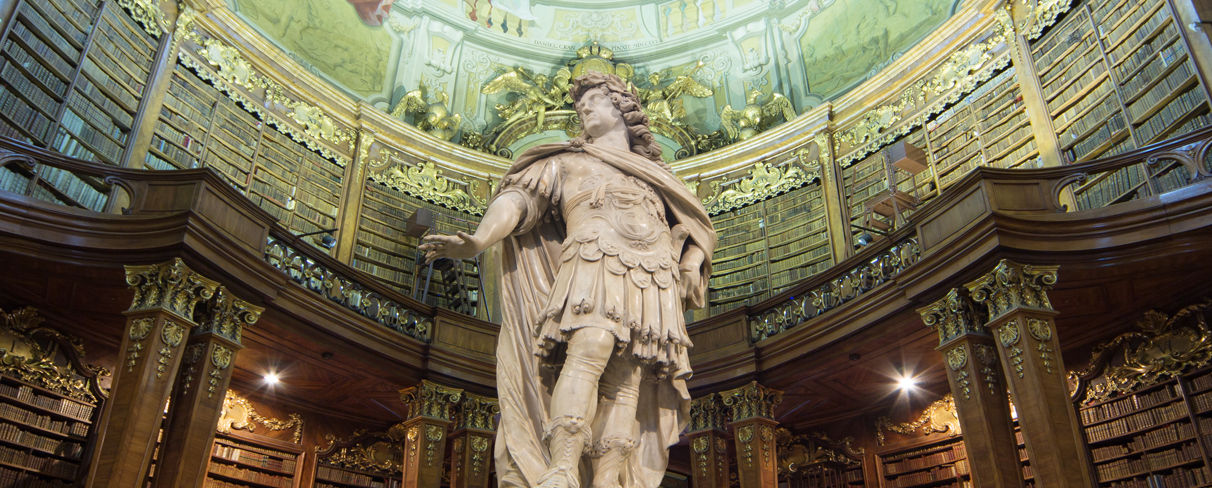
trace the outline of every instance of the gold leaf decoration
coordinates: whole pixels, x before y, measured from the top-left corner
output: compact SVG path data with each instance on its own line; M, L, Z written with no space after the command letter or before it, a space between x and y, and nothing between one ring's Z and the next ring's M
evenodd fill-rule
M905 435L925 435L935 433L949 433L954 436L962 433L960 427L953 396L949 393L924 409L921 415L915 420L909 422L894 424L889 417L881 417L877 419L876 426L877 441L879 445L884 445L887 431Z
M298 413L290 413L286 421L278 419L265 417L257 413L249 401L235 392L228 390L224 399L223 407L217 427L218 432L229 433L234 429L245 430L249 432L254 432L258 422L271 431L282 431L292 429L292 442L299 443L302 437L303 421Z
M85 364L85 353L82 341L42 325L44 320L34 308L27 307L10 312L0 311L0 369L0 373L81 401L95 403L107 397L108 392L100 387L98 379L111 374L107 369Z

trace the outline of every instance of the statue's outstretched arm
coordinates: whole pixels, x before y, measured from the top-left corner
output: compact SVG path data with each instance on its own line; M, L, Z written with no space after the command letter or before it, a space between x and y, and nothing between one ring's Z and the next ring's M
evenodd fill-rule
M442 258L451 258L458 259L474 257L485 249L508 236L516 228L526 212L527 204L521 194L514 192L504 192L489 205L473 236L461 231L454 235L429 235L424 238L425 242L418 248L425 253L425 258L427 262Z

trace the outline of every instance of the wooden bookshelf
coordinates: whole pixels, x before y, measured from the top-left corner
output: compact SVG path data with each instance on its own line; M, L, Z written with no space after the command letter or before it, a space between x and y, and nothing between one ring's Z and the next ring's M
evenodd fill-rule
M763 201L768 262L767 269L770 275L770 290L763 296L772 296L809 277L823 271L833 264L832 251L829 241L821 186L819 181Z
M158 170L189 169L201 166L207 139L219 101L226 99L217 89L205 82L189 69L178 63L174 69L155 130L145 161L145 167Z
M1187 132L1210 123L1208 98L1197 74L1181 29L1167 0L1124 1L1118 0L1088 0L1073 9L1044 36L1033 44L1031 51L1053 124L1066 159L1075 162L1110 156Z
M93 27L86 51L59 118L59 126L50 145L57 150L70 156L113 164L119 164L128 143L134 119L150 73L158 42L148 34L115 2L106 2L101 5L99 18Z
M763 204L754 204L716 215L712 218L718 237L718 243L712 258L713 271L708 286L709 311L712 315L744 305L747 301L769 290L768 258L766 236L766 224L763 218Z
M207 471L206 487L246 487L291 488L299 486L303 466L301 445L253 434L232 431L231 433L217 433L212 448L211 458Z
M426 268L418 262L418 239L405 234L405 222L419 208L431 209L435 216L435 227L430 233L454 234L459 231L471 233L478 224L478 217L453 211L421 200L387 185L366 180L352 263L354 267L378 277L391 287L409 296L419 295L424 283ZM461 260L463 287L469 294L470 300L478 304L480 292L478 268L475 260ZM448 306L453 300L439 284L439 272L435 270L430 289L432 300L437 306Z
M362 470L340 466L317 463L316 469L314 488L397 488L401 487L402 474L398 473L387 474L379 472Z
M877 454L878 464L878 471L881 477L879 486L887 488L936 487L971 487L971 476L962 436L953 436L886 450Z

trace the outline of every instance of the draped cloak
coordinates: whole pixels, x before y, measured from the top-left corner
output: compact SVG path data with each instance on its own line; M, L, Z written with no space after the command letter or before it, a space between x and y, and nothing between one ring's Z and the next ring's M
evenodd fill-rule
M497 346L497 386L501 416L495 443L496 469L501 486L533 487L547 468L549 459L541 439L547 420L550 395L556 378L550 369L541 367L534 324L540 322L559 266L565 230L559 219L545 218L532 227L503 239L500 251L501 274L499 286L503 318ZM538 146L521 154L505 175L497 194L509 184L538 185L537 181L518 181L521 174L534 163L563 152L584 152L621 171L651 185L664 202L669 226L681 225L688 233L682 252L692 243L704 252L698 288L687 292L686 306L701 307L705 303L711 256L717 241L711 222L699 199L675 176L657 163L631 152L565 142ZM688 419L690 397L685 383L691 374L688 369L662 379L648 378L642 382L636 418L640 425L640 434L633 454L624 469L625 479L642 488L657 488L664 475L668 460L668 448L676 442ZM547 212L560 212L558 206Z

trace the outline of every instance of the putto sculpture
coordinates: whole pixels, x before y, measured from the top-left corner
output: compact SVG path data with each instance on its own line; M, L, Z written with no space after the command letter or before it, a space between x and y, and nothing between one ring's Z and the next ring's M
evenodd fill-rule
M591 71L573 80L571 93L585 132L568 142L539 146L520 155L505 175L475 234L429 236L421 247L428 259L470 257L501 241L500 293L503 317L497 352L497 385L501 414L495 451L498 477L501 487L658 487L665 473L669 447L676 442L688 416L689 339L683 316L684 307L703 307L716 235L703 205L662 160L637 94L619 77Z

